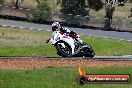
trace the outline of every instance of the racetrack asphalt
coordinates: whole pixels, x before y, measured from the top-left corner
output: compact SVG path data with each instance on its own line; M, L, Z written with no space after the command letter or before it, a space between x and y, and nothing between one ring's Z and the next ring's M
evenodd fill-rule
M132 41L132 33L127 32L123 32L111 31L95 30L89 29L75 28L68 27L69 29L76 32L77 34L82 35L92 36L104 38L118 39L121 40ZM15 21L7 20L0 20L0 25L3 26L9 26L13 27L26 28L34 29L43 30L51 31L51 25L39 24L32 23L26 22Z

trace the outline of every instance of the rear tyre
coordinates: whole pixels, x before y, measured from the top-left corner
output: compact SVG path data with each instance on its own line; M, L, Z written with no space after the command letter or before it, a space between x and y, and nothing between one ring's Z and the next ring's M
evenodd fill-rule
M93 50L92 50L88 48L84 48L83 51L83 56L93 58L95 54L94 54Z
M95 54L94 51L91 46L85 43L84 45L86 45L86 47L82 49L82 54L84 57L88 57L93 58Z

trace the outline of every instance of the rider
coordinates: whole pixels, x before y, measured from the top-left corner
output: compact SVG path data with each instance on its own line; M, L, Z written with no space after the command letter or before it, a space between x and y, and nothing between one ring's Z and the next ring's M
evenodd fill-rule
M60 31L65 33L70 34L71 31L67 28L62 27L59 23L60 22L54 22L52 25L52 31L56 31L60 30Z
M52 25L52 31L55 32L53 31L58 31L59 30L61 32L65 33L69 35L73 34L77 34L73 31L72 31L65 27L62 27L59 22L54 22ZM78 37L77 39L82 45L82 39L81 41ZM48 40L47 41L48 43Z

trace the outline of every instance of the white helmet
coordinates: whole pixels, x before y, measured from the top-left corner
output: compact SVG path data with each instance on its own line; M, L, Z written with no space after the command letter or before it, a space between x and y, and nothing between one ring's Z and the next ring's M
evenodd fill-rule
M61 27L59 23L60 22L54 22L52 25L52 31L56 31L60 29Z

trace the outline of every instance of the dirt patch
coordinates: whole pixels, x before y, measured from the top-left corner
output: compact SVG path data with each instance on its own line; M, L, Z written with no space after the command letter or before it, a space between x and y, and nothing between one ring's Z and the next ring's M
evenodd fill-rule
M119 67L126 67L131 66L132 68L132 61L106 61L90 60L52 60L36 59L0 59L0 69L11 69L15 70L20 69L26 70L28 69L41 68L49 66L65 67L75 67L79 66L92 67L112 67L110 66Z

